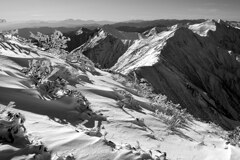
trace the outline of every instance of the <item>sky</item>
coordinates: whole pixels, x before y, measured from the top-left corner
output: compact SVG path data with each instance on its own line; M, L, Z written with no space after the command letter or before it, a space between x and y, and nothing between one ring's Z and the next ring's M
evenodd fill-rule
M235 20L240 21L240 0L0 0L0 17L9 21L43 20L58 20L71 19L94 20L98 21L103 20L115 21L140 20L167 19L197 19L202 18L230 20Z

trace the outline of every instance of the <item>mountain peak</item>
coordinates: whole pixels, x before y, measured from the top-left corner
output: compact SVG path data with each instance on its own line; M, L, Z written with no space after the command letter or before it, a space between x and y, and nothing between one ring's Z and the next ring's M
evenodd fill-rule
M188 28L198 35L206 37L207 36L209 31L211 30L212 31L216 31L216 21L214 20L206 20L206 21L199 24L188 25L190 26Z

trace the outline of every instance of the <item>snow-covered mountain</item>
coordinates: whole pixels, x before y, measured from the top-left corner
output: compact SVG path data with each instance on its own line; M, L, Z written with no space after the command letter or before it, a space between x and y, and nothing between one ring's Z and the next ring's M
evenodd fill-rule
M176 103L179 103L186 108L193 114L206 120L211 120L231 129L230 121L239 121L240 105L240 65L239 61L240 47L240 30L232 27L223 21L208 20L202 23L190 25L176 25L166 31L155 33L149 37L135 41L119 59L117 63L111 69L126 74L134 72L140 77L147 79L153 85L156 92L165 94L168 98Z
M118 59L128 48L135 40L139 39L140 35L139 33L135 33L125 32L119 31L112 27L108 25L106 25L99 29L99 31L90 39L85 43L71 52L71 54L77 52L82 53L92 60L95 63L97 63L101 65L101 67L105 68L109 68L113 66L117 61Z

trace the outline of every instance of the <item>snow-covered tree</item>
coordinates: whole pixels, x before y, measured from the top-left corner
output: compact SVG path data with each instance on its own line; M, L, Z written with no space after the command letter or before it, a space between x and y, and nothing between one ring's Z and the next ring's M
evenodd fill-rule
M49 36L47 35L42 34L41 32L37 32L37 34L32 34L34 33L30 32L30 37L38 42L38 45L41 47L43 47L47 49L49 48Z
M63 49L67 48L67 42L70 41L70 38L65 37L60 31L55 30L54 32L50 37L50 41L49 43L51 48L59 49Z
M38 33L36 34L31 33L30 37L33 39L35 39L38 43L39 46L44 48L47 49L54 49L59 50L67 48L67 42L70 41L70 38L65 37L60 31L56 30L55 30L53 34L49 36L41 33L40 32L36 32Z

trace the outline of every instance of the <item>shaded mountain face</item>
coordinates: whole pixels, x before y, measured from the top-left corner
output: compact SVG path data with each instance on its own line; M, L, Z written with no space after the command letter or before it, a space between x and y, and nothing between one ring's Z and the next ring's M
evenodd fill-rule
M76 31L72 31L70 32L64 33L65 36L70 38L71 40L67 42L67 46L68 46L66 50L70 52L80 46L86 42L97 33L98 29L91 30L86 28L81 28Z
M216 23L216 31L214 32L210 32L210 38L211 36L213 40L217 42L217 45L223 47L225 49L230 50L235 54L240 54L240 45L239 47L240 41L240 36L239 32L240 30L236 28L232 27L227 23L222 21L218 21L220 22Z
M119 57L123 55L131 44L137 39L139 39L139 34L137 33L132 33L119 31L115 29L108 25L107 26L103 26L94 36L85 43L71 52L71 54L76 54L76 52L82 53L83 54L89 58L95 63L99 64L102 68L109 68L113 66L117 61Z
M190 113L205 120L210 120L220 124L224 127L229 128L235 127L233 121L239 121L240 105L240 64L238 60L240 45L239 47L240 34L240 30L234 28L223 22L207 21L200 24L187 26L173 26L170 30L161 32L153 36L136 41L119 59L117 63L112 68L112 70L119 71L125 74L136 73L138 77L147 79L153 86L156 92L167 95L168 98L176 103L180 103L182 107L187 108Z

